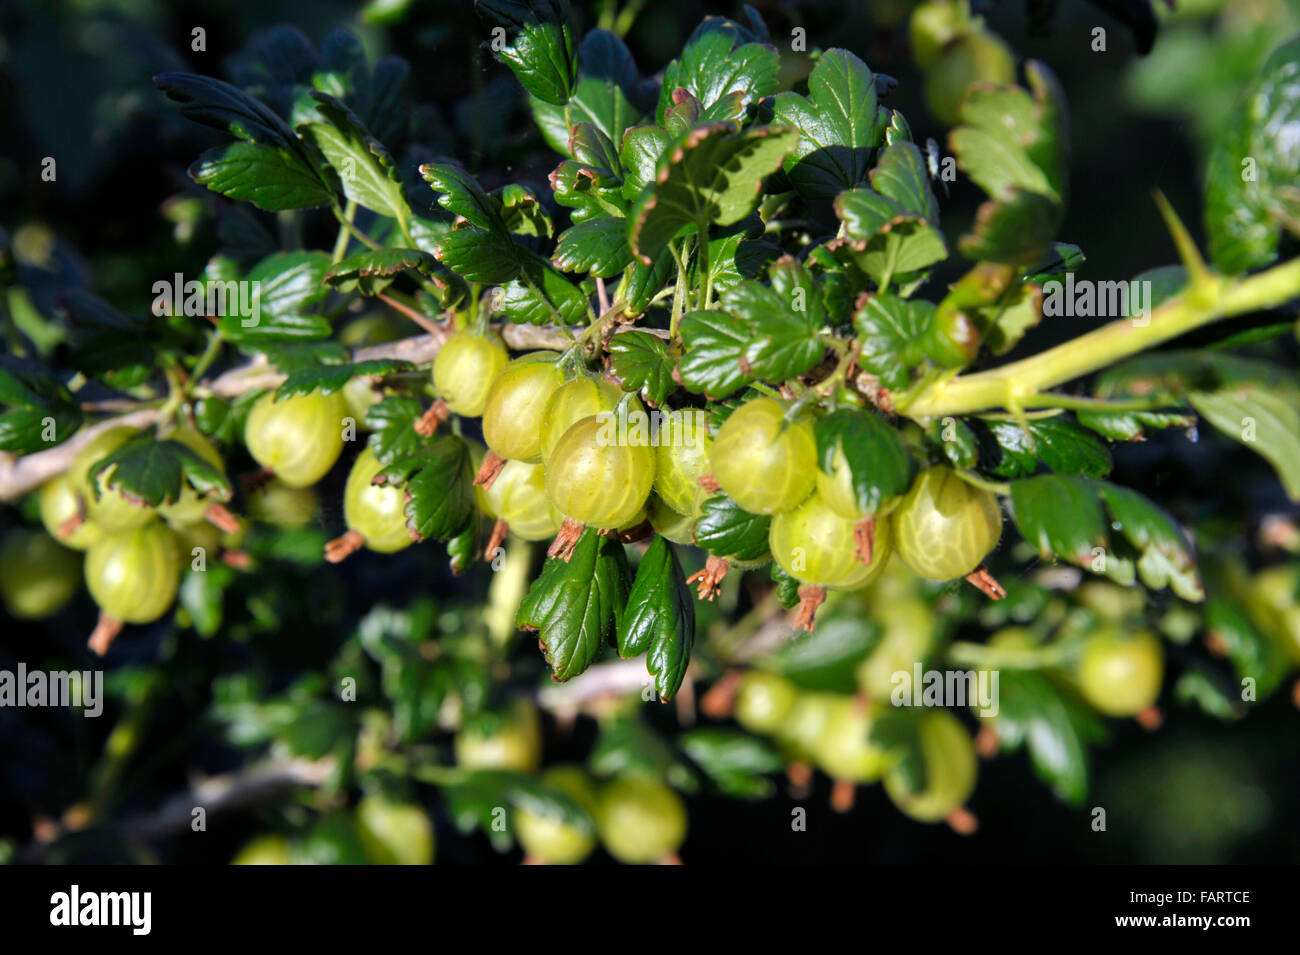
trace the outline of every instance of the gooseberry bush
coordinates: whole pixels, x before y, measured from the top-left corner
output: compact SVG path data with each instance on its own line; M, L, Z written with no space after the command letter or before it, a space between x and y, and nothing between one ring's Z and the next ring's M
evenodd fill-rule
M537 135L554 153L546 181L513 180L509 163L467 166L427 145L427 114L407 101L408 64L392 56L370 63L355 37L337 30L318 49L288 26L257 37L224 78L168 71L154 84L182 115L225 136L191 165L189 201L227 209L221 244L190 289L162 284L150 315L129 315L80 285L53 294L60 338L38 341L18 322L0 373L0 488L16 507L0 570L7 612L28 620L56 615L84 585L100 614L88 644L111 675L145 645L165 662L188 640L212 643L207 677L190 675L227 742L273 761L288 786L316 790L312 815L286 810L237 860L431 862L436 838L424 806L435 792L453 823L538 862L580 863L598 847L627 864L673 860L688 831L686 792L764 799L783 770L796 790L824 771L836 810L851 809L855 787L878 782L905 816L970 832L979 757L1020 750L1061 801L1085 806L1090 751L1114 718L1159 726L1162 701L1234 720L1287 685L1300 661L1300 568L1294 524L1279 523L1262 560L1240 527L1181 512L1111 480L1113 446L1172 429L1235 440L1266 458L1291 501L1300 501L1300 383L1294 369L1248 350L1299 332L1300 259L1296 259L1300 41L1281 45L1244 95L1231 133L1210 154L1203 204L1209 261L1161 194L1149 207L1168 224L1170 265L1130 278L1100 327L1036 352L1028 346L1087 252L1057 236L1070 192L1067 97L1047 63L1023 61L960 1L917 4L905 28L945 143L919 142L891 98L897 83L848 50L770 32L756 12L706 17L668 64L637 65L612 22L593 27L563 0L476 0L484 45L523 88ZM419 565L424 596L398 606L375 598L352 633L339 633L333 563L375 561L371 584L382 595L387 556L413 548L438 556ZM998 674L997 699L900 705L900 688L925 671ZM162 678L123 680L126 714L95 786L122 772ZM584 765L543 758L543 740L582 714L599 726ZM60 835L111 824L114 803L95 790L58 822ZM946 222L947 185L961 176L985 195L972 221ZM34 275L6 244L0 270L12 311ZM309 672L286 688L266 685L264 657L295 663ZM1229 319L1230 330L1198 349L1159 346Z

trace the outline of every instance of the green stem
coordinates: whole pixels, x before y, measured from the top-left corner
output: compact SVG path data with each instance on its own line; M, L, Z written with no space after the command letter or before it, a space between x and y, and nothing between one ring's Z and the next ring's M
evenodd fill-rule
M673 243L669 243L669 249L675 261L677 270L677 278L673 298L670 321L670 337L675 340L678 336L678 329L680 320L685 309L687 275L685 262L680 249Z
M698 306L706 310L711 308L713 279L710 268L709 253L708 224L704 223L697 228L698 240L698 268L703 280L703 294L702 303Z
M1300 294L1300 258L1249 277L1217 281L1209 288L1191 289L1155 310L1144 325L1137 325L1132 318L1122 319L1031 357L980 373L959 376L921 390L899 411L915 419L972 413L1024 400L1223 318L1277 306Z
M337 204L332 204L331 210L342 227L351 235L369 248L376 251L382 249L380 245L354 225Z
M1011 669L1037 669L1056 666L1065 658L1065 648L1058 643L1030 649L987 646L989 645L959 641L951 644L947 652L947 658L953 664L978 668Z
M343 212L346 223L341 224L336 239L332 252L331 263L336 264L343 259L346 252L349 235L347 224L351 224L355 216L356 202L349 199Z
M224 341L221 331L217 329L209 337L205 350L200 356L190 373L190 382L186 392L192 391L193 386L198 382L211 366L218 356Z
M962 470L955 470L956 474L960 479L973 486L997 495L1008 496L1011 492L1010 484L990 481L981 477L973 472Z

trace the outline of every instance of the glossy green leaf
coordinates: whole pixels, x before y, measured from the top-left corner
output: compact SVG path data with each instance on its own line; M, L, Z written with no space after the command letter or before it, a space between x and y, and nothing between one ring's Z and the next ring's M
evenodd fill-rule
M672 699L680 687L690 660L695 638L695 615L694 598L673 548L666 538L656 535L640 561L618 629L617 642L620 656L627 658L646 653L648 672L654 677L656 692L662 703Z

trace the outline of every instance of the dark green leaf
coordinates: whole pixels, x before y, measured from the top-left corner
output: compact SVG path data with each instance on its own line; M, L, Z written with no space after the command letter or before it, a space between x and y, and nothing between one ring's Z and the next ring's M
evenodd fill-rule
M299 153L284 147L245 142L237 142L205 151L189 170L189 175L195 182L231 199L249 201L265 212L317 207L329 204L333 199L333 195Z
M999 711L994 722L1000 743L1010 751L1026 744L1035 773L1051 787L1058 797L1072 805L1081 805L1088 792L1089 769L1085 741L1100 734L1100 728L1082 706L1062 695L1045 675L1034 671L1003 668L1000 672L998 700Z
M719 557L750 561L765 557L768 553L769 516L750 514L724 493L717 493L704 501L695 524L695 540L698 546Z
M906 492L910 485L914 470L913 461L897 430L873 412L842 408L816 421L814 429L821 471L831 474L836 454L842 454L849 469L858 506L867 513L876 513L885 502Z
M360 119L345 103L325 93L313 91L311 95L316 102L316 109L325 121L305 123L301 129L326 158L338 176L347 197L373 212L403 221L410 217L410 209L402 193L402 181L396 163L385 146L372 136Z
M806 689L849 694L856 691L855 666L870 653L880 638L881 629L865 618L838 617L819 622L815 630L786 642L764 664Z
M417 433L414 426L423 414L423 409L418 399L403 395L392 395L385 398L368 409L365 423L370 430L369 445L380 461L387 465L409 458L427 449L429 441Z
M339 365L327 365L294 371L276 391L275 400L316 392L327 394L339 391L353 378L359 376L376 376L415 368L410 362L396 359L374 359L356 363Z
M1029 421L1027 431L1018 423L1011 421L988 421L987 426L996 445L995 458L984 465L983 470L1002 477L1017 478L1031 475L1037 471L1039 461L1055 473L1082 475L1088 477L1103 477L1110 472L1113 462L1108 448L1086 431L1063 416Z
M1082 567L1088 568L1095 558L1094 548L1103 553L1108 543L1106 525L1095 487L1087 480L1070 476L1045 475L1013 482L1010 486L1014 520L1022 536L1044 559L1055 555Z
M682 750L711 780L724 793L741 798L766 798L773 792L774 786L770 780L763 778L784 769L785 761L769 743L741 731L715 728L693 730L682 734L678 741Z
M173 440L155 440L149 437L142 437L126 443L99 461L89 473L93 491L97 499L106 491L115 490L133 503L155 507L177 501L186 482L199 494L220 501L230 500L232 492L230 484L222 472L185 445Z
M663 536L656 536L641 559L618 630L618 649L620 656L627 658L647 653L647 671L654 676L656 692L663 703L672 699L680 687L690 662L695 636L695 616L694 599L672 545Z
M748 329L725 312L715 311L694 311L684 316L679 327L685 351L678 363L678 373L682 382L689 390L705 394L714 399L725 398L752 380L745 368L744 357L750 343Z
M1249 679L1254 681L1255 699L1261 701L1269 697L1285 681L1290 665L1283 647L1258 629L1244 609L1231 598L1217 594L1207 600L1205 608L1205 630L1232 663L1239 681Z
M621 218L608 217L592 219L573 226L560 235L552 261L556 267L565 272L588 273L594 277L608 278L622 273L633 260L627 241L626 222Z
M920 341L934 314L934 304L921 300L906 300L887 293L870 296L854 314L854 325L861 342L859 366L877 376L885 387L894 390L901 389L909 381L911 372L923 359Z
M386 467L377 477L404 488L406 498L405 511L408 529L415 540L439 539L445 540L459 535L475 514L474 471L468 445L456 435L433 439L426 449Z
M658 336L642 331L629 331L614 336L609 345L611 372L621 380L625 389L639 391L655 405L660 405L676 386L672 379L674 361L668 354L666 341Z

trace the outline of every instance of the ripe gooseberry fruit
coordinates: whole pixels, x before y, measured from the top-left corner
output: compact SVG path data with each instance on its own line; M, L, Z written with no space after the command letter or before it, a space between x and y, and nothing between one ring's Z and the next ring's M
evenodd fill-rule
M857 524L831 510L815 491L799 507L777 514L772 520L769 533L769 545L773 557L784 570L803 584L799 589L801 602L794 626L811 631L817 607L825 600L825 589L850 590L864 586L877 576L891 556L892 544L888 522L882 522L876 530L870 560L864 563L858 543Z
M101 611L101 618L91 638L90 648L102 656L124 623L148 623L161 617L173 603L178 589L180 574L180 562L176 537L165 523L155 521L142 527L108 532L86 552L85 577L88 590Z
M642 512L651 490L655 471L653 450L647 446L617 442L613 417L589 416L572 425L556 444L546 469L547 495L562 514L576 524L605 529L618 529L633 523ZM568 537L563 528L551 550L551 555L570 553L578 535L571 529Z
M541 459L541 427L547 402L552 393L564 383L555 353L533 352L511 361L492 380L483 414L483 435L490 452L486 457L474 483L489 486L504 465L506 459L534 462Z
M84 551L102 535L101 527L86 519L86 504L69 473L65 472L48 480L41 486L38 496L40 518L47 532L56 540L68 548Z
M1076 673L1079 689L1089 704L1105 715L1116 717L1135 716L1152 707L1159 695L1163 678L1163 649L1159 639L1148 630L1141 630L1127 636L1116 626L1106 626L1085 639Z
M239 523L224 506L201 495L183 479L179 498L173 503L160 505L157 512L173 526L183 526L207 520L227 532L239 531ZM176 441L194 452L224 476L225 467L221 457L214 445L195 428L180 428L167 437Z
M435 837L432 823L423 808L417 804L398 801L379 793L373 793L362 798L356 808L356 828L362 847L371 863L378 865L431 865L435 855Z
M490 390L495 378L509 362L508 352L499 337L481 335L468 331L458 331L450 336L439 351L433 365L432 378L435 389L451 411L463 416L476 417L484 415Z
M455 737L454 749L457 765L467 769L501 769L527 773L535 772L540 762L541 754L541 732L537 709L522 698L504 713L489 714L479 722L462 728Z
M551 502L546 490L546 469L542 464L519 461L508 461L492 485L484 491L484 508L488 514L506 523L509 530L525 541L538 541L551 538L558 532L563 518ZM488 553L495 549L489 546Z
M353 462L344 490L344 516L348 529L346 533L326 544L325 555L328 562L337 563L362 547L381 553L394 553L411 545L413 541L408 529L405 511L405 491L385 484L373 484L373 480L385 467L370 448L366 446Z
M687 828L687 814L682 800L672 789L654 780L636 776L628 776L608 782L600 792L597 819L601 839L609 853L617 860L626 864L647 864L671 860L684 840Z
M346 415L346 402L338 391L327 395L315 391L304 395L292 396L277 402L273 392L267 392L253 404L245 424L244 439L251 456L263 467L288 486L300 488L315 484L333 467L343 449L343 419Z
M920 791L911 790L906 776L896 768L886 773L883 780L886 793L899 810L917 821L931 823L949 818L959 831L971 831L973 820L961 818L959 811L974 789L978 770L976 754L970 737L963 725L948 711L941 709L926 709L918 717L917 735L924 767L925 783Z
M276 835L263 835L255 838L245 845L231 861L230 865L290 865L294 864L289 841L283 837Z
M652 493L647 502L646 509L647 518L655 532L675 543L690 546L694 546L694 519L678 512L670 507L656 495Z
M737 685L733 713L740 725L752 732L765 735L775 734L782 728L799 698L799 688L783 676L758 669L749 669L742 674Z
M515 833L525 853L525 862L555 865L571 865L580 863L590 854L596 843L595 832L559 817L544 814L521 807L515 810L513 816ZM596 793L586 773L577 766L556 766L546 771L541 777L541 783L570 797L594 819L598 810Z
M832 807L838 812L845 812L852 808L855 784L875 782L891 764L888 752L870 740L873 721L871 710L864 700L848 697L839 697L834 702L815 749L816 762L835 782L831 800Z
M133 502L114 489L108 487L107 482L115 468L108 468L92 479L91 473L102 460L137 434L136 429L119 425L100 433L78 452L69 468L69 476L85 502L86 518L105 530L119 530L142 526L155 518L156 512L154 508Z
M1260 571L1251 580L1246 598L1248 612L1266 634L1282 647L1292 661L1300 665L1300 565L1277 565Z
M924 578L943 581L967 575L971 582L995 598L1005 595L986 571L977 577L973 574L1001 537L1002 517L995 495L964 482L951 468L939 466L922 471L892 514L894 538L900 558L914 571Z
M711 465L710 456L713 440L708 431L708 414L701 409L690 408L670 413L668 427L661 426L655 448L655 470L654 489L666 505L680 514L695 517L703 500L710 494L699 483L699 479L710 472Z
M963 33L945 44L932 64L925 72L924 95L927 107L935 118L946 126L955 126L960 120L960 107L971 84L982 83L1001 85L1013 83L1015 79L1015 61L1009 49L998 37L986 31L981 30Z
M20 619L43 619L59 611L77 591L81 582L81 558L76 552L63 547L47 534L23 528L7 534L0 550L0 595L9 614Z
M541 459L548 462L555 447L568 429L578 421L591 416L614 412L623 396L620 389L594 376L584 374L560 385L548 398L540 426ZM629 422L634 411L644 416L644 408L638 399L633 399L625 407Z
M305 527L315 520L319 505L315 492L310 488L291 487L278 479L273 479L264 485L250 492L247 498L247 508L249 516L256 520L281 528L290 529Z
M825 692L800 692L783 723L776 732L775 739L792 757L802 760L813 760L825 727L832 715L838 698L836 694Z
M359 427L363 426L368 410L381 400L381 396L375 389L374 385L378 380L378 376L358 375L350 379L341 390L348 414L355 419Z
M915 62L923 70L927 70L938 60L942 47L970 28L969 13L965 4L952 3L948 0L928 0L916 6L909 23L909 37Z
M815 484L816 448L811 425L806 422L787 422L782 405L774 399L765 397L752 400L739 408L722 424L710 451L712 474L718 485L744 509L754 514L773 514L795 507L811 493Z

